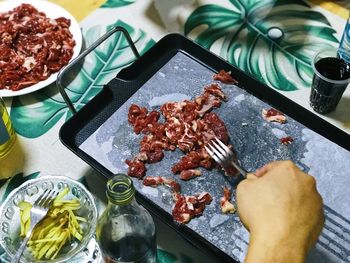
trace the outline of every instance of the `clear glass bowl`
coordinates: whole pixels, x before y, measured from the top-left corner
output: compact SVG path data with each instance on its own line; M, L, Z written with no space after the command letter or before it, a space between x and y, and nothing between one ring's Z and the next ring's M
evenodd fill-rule
M60 191L69 186L70 191L64 199L68 199L77 198L80 202L82 206L77 212L78 215L87 219L87 223L80 223L83 231L83 238L81 242L72 238L72 242L64 245L58 255L54 260L36 260L32 255L30 251L26 249L22 255L21 262L67 262L85 248L89 242L94 237L98 215L93 196L88 191L82 184L69 178L62 176L44 176L36 179L29 180L10 193L0 208L0 244L11 258L14 255L20 245L21 240L20 235L20 214L18 206L19 202L24 201L24 200L32 203L47 189L53 189Z

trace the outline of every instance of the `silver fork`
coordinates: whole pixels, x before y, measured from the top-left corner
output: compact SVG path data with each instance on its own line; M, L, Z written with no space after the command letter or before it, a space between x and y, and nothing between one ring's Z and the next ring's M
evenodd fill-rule
M30 227L28 232L22 242L19 248L14 256L11 261L11 263L15 263L19 262L22 254L30 237L35 226L44 218L48 211L54 199L58 194L59 193L53 190L46 189L36 200L33 205L30 211L30 219L31 217Z
M209 155L219 164L223 167L226 167L230 165L234 166L241 174L244 178L246 178L248 172L244 169L237 163L234 160L234 154L230 148L226 146L223 142L216 137L205 147L205 148Z

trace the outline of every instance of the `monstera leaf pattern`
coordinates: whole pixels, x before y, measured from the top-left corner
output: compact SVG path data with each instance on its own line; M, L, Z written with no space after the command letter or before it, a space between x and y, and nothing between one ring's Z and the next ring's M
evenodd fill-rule
M131 4L135 2L135 0L107 0L101 7L113 8L118 7L125 6Z
M157 263L174 263L178 260L177 259L175 255L170 253L167 251L161 249L157 249Z
M67 86L66 91L76 108L78 110L100 91L104 84L108 83L123 68L131 64L136 59L128 45L127 41L121 33L116 33L105 41L86 57L83 63L70 71L63 79ZM12 103L11 116L16 132L25 137L30 138L35 138L41 136L49 130L62 118L68 119L71 115L66 105L61 96L57 91L56 85L54 84L41 91L25 96L14 98ZM85 45L89 46L102 35L116 26L123 26L130 34L140 54L142 54L150 48L154 43L153 39L148 38L143 31L134 29L121 21L114 24L106 26L95 26L87 30L84 35Z
M194 260L185 255L181 253L179 254L181 255L176 255L168 251L158 248L157 251L157 263L174 263L178 262L187 263L194 263Z
M303 0L229 0L229 4L224 6L212 4L201 6L192 13L186 22L184 30L186 34L191 36L201 45L216 52L226 60L263 81L274 88L285 91L290 91L310 87L312 72L311 61L316 51L331 46L335 46L338 41L335 35L336 31L331 26L326 17L322 14L312 10Z

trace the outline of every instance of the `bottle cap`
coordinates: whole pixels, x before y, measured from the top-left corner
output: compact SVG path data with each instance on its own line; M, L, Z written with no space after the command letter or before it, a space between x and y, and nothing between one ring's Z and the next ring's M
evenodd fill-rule
M125 205L129 203L133 199L135 192L135 188L134 188L132 179L128 176L124 174L116 174L108 180L106 194L109 201L117 205Z

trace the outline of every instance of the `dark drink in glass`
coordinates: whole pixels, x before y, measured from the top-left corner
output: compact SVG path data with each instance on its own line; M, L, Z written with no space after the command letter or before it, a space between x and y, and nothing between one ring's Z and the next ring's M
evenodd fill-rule
M325 114L334 111L340 100L350 81L350 64L345 61L337 56L337 50L333 49L322 51L316 55L313 66L314 68L314 73L310 97L310 104L313 109L317 112L321 114Z

